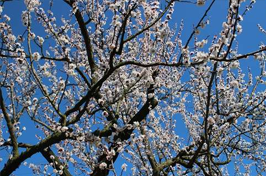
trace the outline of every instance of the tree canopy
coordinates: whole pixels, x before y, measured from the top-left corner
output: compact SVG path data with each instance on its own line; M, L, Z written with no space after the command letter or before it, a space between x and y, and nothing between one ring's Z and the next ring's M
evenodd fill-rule
M22 34L15 34L9 14L5 12L5 6L14 2L1 1L0 12L0 110L0 176L8 176L25 165L36 175L89 175L93 176L116 175L201 175L212 176L229 175L229 167L234 168L235 173L263 175L266 171L265 153L266 113L266 85L265 54L266 46L258 43L259 47L255 51L239 52L237 39L241 32L245 17L256 3L256 0L230 0L223 2L228 4L227 13L221 26L221 31L214 36L202 36L201 32L209 22L208 14L216 0L132 0L59 0L69 9L63 14L58 14L53 1L24 0L25 10L20 12ZM206 10L192 29L188 39L183 37L184 21L177 25L170 24L175 16L175 7L183 2ZM43 164L32 162L27 164L27 160L38 154L46 160ZM258 64L256 69L249 69L242 65L247 62ZM258 32L266 34L262 26L258 25Z

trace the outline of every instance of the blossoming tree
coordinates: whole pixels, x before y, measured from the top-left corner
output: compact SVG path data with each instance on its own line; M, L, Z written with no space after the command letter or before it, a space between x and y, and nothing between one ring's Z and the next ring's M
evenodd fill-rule
M215 1L195 0L188 1L178 0L62 0L62 4L67 4L70 13L57 17L52 13L53 1L51 0L48 8L44 8L40 0L24 0L27 10L20 12L25 32L19 35L13 33L8 14L5 14L5 5L12 2L2 2L1 10L0 87L0 144L1 176L10 175L31 157L39 153L47 161L44 165L28 164L35 174L47 175L53 172L58 175L70 176L79 174L97 176L122 174L127 170L132 175L227 175L230 162L238 162L234 169L238 173L243 165L246 169L246 175L252 167L257 174L264 174L266 169L265 154L266 113L265 100L266 96L265 85L265 46L261 45L257 50L244 53L238 53L236 40L242 29L241 24L247 12L254 4L254 0L246 2L248 9L239 9L244 0L228 0L228 12L219 34L200 41L198 39L199 32L209 22L206 18ZM184 2L205 7L206 11L187 40L181 38L183 23L176 29L169 24L176 5ZM242 67L243 58L259 63L259 74L254 74L252 69L247 71ZM32 136L27 136L28 140L21 140L23 135L29 129L39 134L35 143ZM189 133L184 137L180 137L180 126L185 126ZM42 35L38 35L34 28L37 23L43 27ZM264 29L259 26L260 32L265 33ZM115 165L118 161L123 167ZM7 154L5 159L3 153Z

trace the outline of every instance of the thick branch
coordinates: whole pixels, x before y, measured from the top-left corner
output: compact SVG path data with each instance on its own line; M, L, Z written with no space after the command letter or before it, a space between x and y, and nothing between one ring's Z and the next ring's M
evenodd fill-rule
M0 173L1 176L8 176L13 172L20 166L22 162L29 158L33 155L39 152L40 152L46 148L67 138L65 134L66 133L58 132L49 136L38 143L38 144L26 149L26 151L22 152L20 155L15 158L13 158L9 159Z
M92 47L91 42L88 31L87 30L86 25L82 16L81 12L78 10L76 10L75 16L80 28L82 36L83 36L84 42L86 47L86 51L88 56L88 61L90 65L91 73L92 75L97 69L97 67L93 59L93 51ZM64 1L72 7L74 1L72 0L69 2L65 0Z
M114 156L112 161L107 160L105 154L101 155L98 159L98 163L100 164L100 163L104 162L106 163L108 167L107 168L113 163L111 162L115 162L119 154L117 151L118 147L116 146L116 142L119 141L125 141L129 139L134 130L134 128L129 128L131 129L125 128L124 130L119 132L118 134L114 136L113 143L110 148L110 149L114 149L116 153L116 155ZM135 115L129 122L128 124L133 125L135 121L136 122L140 122L145 119L151 110L155 108L158 104L158 101L154 98L156 97L151 97L153 98L148 98L146 102L140 110ZM108 175L109 171L108 169L101 169L98 167L96 167L94 171L91 175L92 176L97 176L99 175L104 176ZM152 85L148 88L147 92L147 96L150 93L154 93L154 85ZM152 75L153 79L158 75L158 71L154 71ZM111 131L110 132L113 130L111 129L110 128ZM105 133L108 134L110 133Z
M54 153L49 147L43 150L41 150L41 153L43 156L48 162L48 163L52 163L54 162L56 163L52 166L55 167L55 169L60 170L61 170L60 167L60 166L64 166L64 165ZM63 173L62 175L65 176L72 176L66 167L64 167L63 171L62 169ZM54 156L54 160L51 159L51 156Z
M145 136L144 139L145 148L146 152L145 152L152 168L153 172L153 176L160 176L160 172L161 172L159 168L158 167L158 163L157 163L155 158L152 152L152 150L150 146L149 140L145 131L142 125L140 128L141 134Z
M4 116L5 120L7 124L8 129L10 136L13 148L13 157L15 158L19 155L17 139L15 134L15 130L12 122L10 117L9 116L5 106L3 97L1 87L0 89L0 106L2 110L2 112Z

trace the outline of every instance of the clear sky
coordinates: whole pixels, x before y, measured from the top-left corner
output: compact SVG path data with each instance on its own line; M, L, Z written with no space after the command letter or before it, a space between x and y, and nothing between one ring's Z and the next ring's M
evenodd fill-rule
M257 24L259 24L266 29L266 0L258 0L254 6L244 17L244 21L242 22L243 30L242 34L238 36L237 40L239 45L239 53L246 53L251 52L257 50L259 45L262 43L266 43L266 35L261 33L258 29ZM184 29L182 34L184 42L185 43L193 28L193 25L196 25L199 20L202 16L211 0L207 0L207 4L205 6L199 7L193 4L185 3L176 3L174 15L170 25L175 25L175 24L179 25L182 19L184 20ZM199 35L199 39L204 39L209 37L210 41L214 35L218 35L222 27L222 22L226 19L226 15L228 4L228 0L216 0L216 1L212 9L208 15L207 19L209 19L210 23L205 29L201 30L201 34ZM18 35L25 31L25 27L22 27L21 20L21 11L25 9L24 0L12 0L14 1L5 3L3 14L6 14L12 18L10 22L12 25L14 33ZM68 6L61 0L54 0L55 5L52 10L59 17L66 15L69 11ZM34 133L33 130L28 128L26 132L22 136L19 140L27 140L33 143L37 141L32 133ZM32 172L24 166L21 166L14 174L18 176L23 176L32 175ZM41 159L43 158L39 154L27 160L28 163L41 164L45 164L47 160ZM244 64L244 67L247 66L251 67L255 72L257 66L255 63L254 65L251 59ZM34 25L34 32L41 35L43 31L38 25ZM180 135L186 137L186 130L184 126L180 122L180 130L183 131ZM0 157L4 158L7 157L7 154L0 150ZM118 159L116 165L120 170L121 164ZM0 171L3 166L3 162L0 162ZM47 2L43 4L48 4L47 1L49 0L42 0L42 2ZM242 6L242 11L246 7ZM46 10L47 9L48 5L45 5ZM251 0L245 0L248 2ZM29 123L26 120L25 123ZM129 173L130 169L127 173Z

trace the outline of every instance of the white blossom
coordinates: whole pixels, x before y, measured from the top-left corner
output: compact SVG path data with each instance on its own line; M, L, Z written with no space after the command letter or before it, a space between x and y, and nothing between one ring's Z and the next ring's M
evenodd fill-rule
M102 162L99 166L100 169L103 170L107 168L107 164L104 162Z
M127 164L123 163L121 167L122 170L126 171L127 167Z
M34 52L33 55L33 59L36 61L40 61L38 60L42 57L41 56L38 52Z

